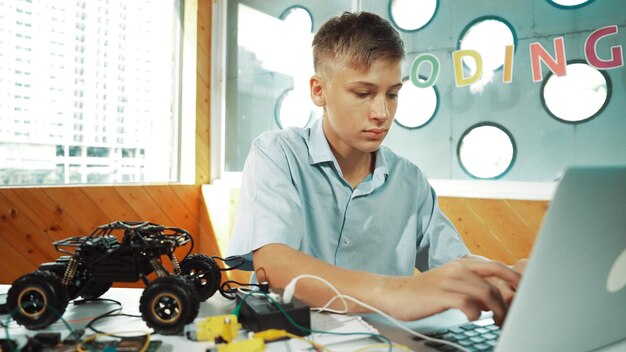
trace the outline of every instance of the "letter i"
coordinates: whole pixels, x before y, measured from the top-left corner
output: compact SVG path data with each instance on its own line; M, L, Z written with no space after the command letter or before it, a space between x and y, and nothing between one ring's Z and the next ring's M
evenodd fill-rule
M506 83L511 83L513 78L513 62L514 46L510 45L505 46L505 57L503 71L503 82Z

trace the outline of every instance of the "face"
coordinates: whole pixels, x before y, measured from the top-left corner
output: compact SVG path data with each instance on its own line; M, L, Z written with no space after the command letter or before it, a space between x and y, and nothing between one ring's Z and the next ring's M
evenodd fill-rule
M401 80L401 69L400 62L379 61L374 63L368 71L361 71L346 67L339 69L335 69L327 75L311 77L311 95L315 104L324 108L324 131L333 151L346 157L350 155L368 153L376 151L386 136L393 121L398 103L398 93L402 85Z

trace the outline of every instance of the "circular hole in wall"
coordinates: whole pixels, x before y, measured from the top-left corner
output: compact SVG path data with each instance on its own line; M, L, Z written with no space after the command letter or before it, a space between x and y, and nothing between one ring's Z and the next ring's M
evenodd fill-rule
M283 129L289 127L305 127L309 122L312 115L311 104L312 104L309 98L306 94L298 94L292 89L288 89L281 94L276 102L275 111L275 120L279 128Z
M296 5L285 10L279 17L281 19L292 29L299 32L312 32L313 28L313 21L311 13L305 8L301 6Z
M501 18L493 16L486 16L473 20L463 31L459 40L459 49L464 50L474 50L478 52L482 60L483 66L483 75L488 72L492 72L502 67L505 59L505 47L509 45L515 45L516 41L516 37L512 26L505 20ZM462 59L464 66L467 67L472 75L476 72L477 65L474 59L465 55Z
M511 134L503 127L497 124L491 123L482 123L470 127L464 133L460 139L457 149L458 157L460 164L463 170L472 177L484 179L491 179L500 178L509 171L514 162L516 152L516 148L514 140Z
M578 123L586 121L596 116L602 112L608 103L610 97L611 91L610 81L606 73L595 68L583 62L572 62L567 65L566 75L562 76L555 75L551 72L545 77L541 92L541 97L543 105L547 112L553 117L563 122L574 123Z
M389 0L389 15L393 23L400 29L406 31L416 31L426 26L433 19L438 7L438 0L422 0L418 1L414 0Z
M403 88L399 91L398 106L394 121L401 126L409 129L423 127L432 120L438 111L439 103L439 95L434 85L427 88L418 88L407 78L403 80Z
M547 0L548 2L549 3L557 7L562 8L578 8L586 5L594 1L595 0Z

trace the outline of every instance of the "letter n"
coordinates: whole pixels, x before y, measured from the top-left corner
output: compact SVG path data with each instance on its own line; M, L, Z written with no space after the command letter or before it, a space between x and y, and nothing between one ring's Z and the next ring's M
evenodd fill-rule
M558 76L562 76L566 75L566 69L567 65L563 37L558 37L553 40L555 52L557 57L555 61L539 42L534 42L529 45L530 49L531 65L533 82L541 81L543 76L541 67L540 60L544 62L552 72Z

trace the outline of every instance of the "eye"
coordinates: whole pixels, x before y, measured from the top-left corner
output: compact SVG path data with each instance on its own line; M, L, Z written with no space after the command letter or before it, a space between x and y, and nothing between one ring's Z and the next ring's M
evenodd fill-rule
M370 94L370 92L366 91L354 91L355 95L360 98L367 98Z
M390 99L397 99L399 94L398 92L391 92L387 94L387 97Z

